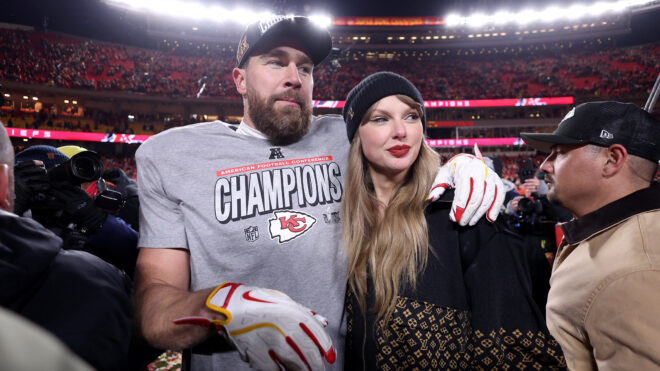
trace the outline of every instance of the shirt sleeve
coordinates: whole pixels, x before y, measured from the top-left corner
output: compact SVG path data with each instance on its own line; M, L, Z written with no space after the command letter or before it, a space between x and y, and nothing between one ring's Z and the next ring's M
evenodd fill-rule
M139 219L140 226L138 247L143 248L188 248L186 241L183 216L180 207L180 201L169 195L166 189L167 178L163 176L162 168L167 166L167 160L157 158L150 143L146 142L136 151L136 159L138 178L138 194L140 202Z
M660 368L660 353L657 348L660 341L660 290L660 270L647 269L625 273L601 284L602 289L595 297L588 310L586 320L586 330L593 349L594 356L599 370L617 370L630 369L647 370Z

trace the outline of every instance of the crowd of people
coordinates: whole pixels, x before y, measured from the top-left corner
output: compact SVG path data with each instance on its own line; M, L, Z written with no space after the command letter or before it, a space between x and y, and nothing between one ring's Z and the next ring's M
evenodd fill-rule
M398 57L391 60L338 55L335 63L324 63L315 70L315 98L320 100L343 99L351 88L365 76L380 70L390 70L408 77L428 99L461 99L506 98L567 95L607 99L611 98L645 96L660 70L660 65L656 57L660 52L658 43L628 48L582 49L578 45L571 51L551 51L493 56L455 56ZM212 56L182 56L168 51L139 48L65 36L57 34L2 29L0 33L0 79L19 82L82 89L120 91L167 96L188 97L202 96L239 98L232 80L231 71L235 61L235 48L226 46L225 51Z

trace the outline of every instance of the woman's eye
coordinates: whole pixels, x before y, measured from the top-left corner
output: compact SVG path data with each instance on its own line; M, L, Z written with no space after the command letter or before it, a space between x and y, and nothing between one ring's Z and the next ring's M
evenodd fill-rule
M415 121L419 119L421 119L420 118L419 114L415 113L411 113L406 116L407 121L408 120L412 120Z
M381 116L377 116L370 119L370 122L381 123L387 121L387 119L385 117Z

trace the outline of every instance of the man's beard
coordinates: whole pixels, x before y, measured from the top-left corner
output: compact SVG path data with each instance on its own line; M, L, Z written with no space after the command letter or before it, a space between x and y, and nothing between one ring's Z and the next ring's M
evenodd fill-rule
M558 206L566 208L565 207L559 197L558 197L556 188L556 184L546 175L545 180L549 188L546 197L548 201Z
M309 130L311 122L312 112L311 106L295 91L290 91L276 95L271 96L265 99L261 99L255 90L248 88L247 92L248 108L248 113L257 130L258 130L268 137L273 144L278 145L287 145L296 142L302 138ZM276 101L293 99L300 107L288 106L278 109L275 108Z

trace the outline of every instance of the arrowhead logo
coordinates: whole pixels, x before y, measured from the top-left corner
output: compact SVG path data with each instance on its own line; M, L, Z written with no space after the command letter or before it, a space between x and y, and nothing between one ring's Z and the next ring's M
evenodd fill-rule
M291 210L289 211L276 211L273 218L269 219L269 228L271 240L277 237L279 243L287 242L307 232L316 223L316 219L310 215L299 211Z

